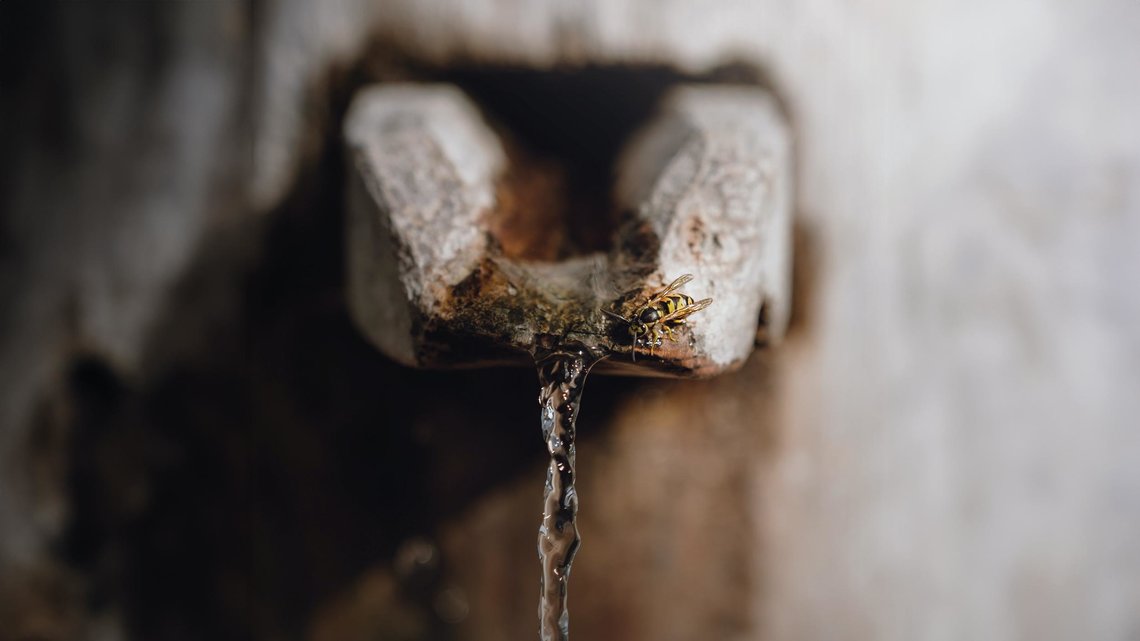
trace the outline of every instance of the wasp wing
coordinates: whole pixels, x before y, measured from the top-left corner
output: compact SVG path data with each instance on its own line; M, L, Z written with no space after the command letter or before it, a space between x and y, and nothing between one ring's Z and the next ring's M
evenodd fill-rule
M653 295L642 307L651 307L670 294L674 292L694 278L693 274L685 274L672 281L667 287Z

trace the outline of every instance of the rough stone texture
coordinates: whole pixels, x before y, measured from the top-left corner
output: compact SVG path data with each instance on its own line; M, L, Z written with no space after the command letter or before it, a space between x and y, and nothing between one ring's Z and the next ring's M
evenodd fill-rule
M165 310L171 285L220 261L186 261L188 245L216 247L218 227L203 222L233 209L298 226L296 210L334 216L334 201L298 201L319 142L340 135L324 128L336 74L372 38L400 42L409 57L547 65L563 60L606 62L668 61L694 72L739 59L763 68L790 115L796 146L796 214L813 250L797 287L798 314L765 379L753 367L684 388L676 382L593 381L585 403L581 457L583 537L571 604L575 629L594 638L670 638L655 620L709 622L724 610L711 585L733 584L728 631L760 639L1131 639L1140 636L1139 388L1140 264L1140 93L1131 82L1140 55L1140 12L1131 0L951 2L864 1L664 3L651 0L581 2L279 1L259 3L122 3L58 6L46 35L2 19L4 47L20 41L30 54L4 56L5 70L26 69L19 93L3 91L6 155L4 222L0 549L5 594L34 632L68 638L85 600L46 572L15 572L14 567L49 563L69 513L65 474L46 473L41 489L27 463L40 401L59 392L74 349L108 355L130 390L155 382L137 364L168 348L173 319L145 331L154 317L213 307L202 303ZM312 293L312 242L296 242L263 260L281 268L305 305L268 305L247 335L262 342L245 389L227 377L176 378L182 429L166 436L226 451L249 417L227 405L211 411L203 399L268 389L255 441L256 475L281 490L284 515L261 524L258 552L284 545L291 553L271 557L253 620L264 638L301 637L285 621L311 614L281 593L322 587L315 597L386 608L388 559L354 560L347 578L327 569L338 552L366 549L370 533L343 503L369 482L332 483L354 453L405 452L411 440L369 449L349 437L429 432L509 409L463 396L464 388L490 392L503 373L445 379L383 368L318 317L337 296ZM447 549L470 550L460 533L479 532L478 554L447 559L471 600L470 629L523 637L533 629L533 516L541 497L538 465L490 493L448 506ZM230 539L236 519L215 518L204 531L180 520L162 534L184 556L205 548L215 530ZM499 431L476 457L486 467L513 444L538 436L520 419L517 432ZM469 486L451 476L466 459L424 457L450 495ZM649 602L633 586L709 586L709 592ZM368 362L368 387L354 387L328 355ZM205 497L211 509L243 495L240 473ZM233 593L235 576L188 586L197 599ZM212 513L172 494L158 504L205 519ZM373 501L410 490L403 480L386 477ZM744 492L719 491L718 473L743 478ZM336 531L339 539L316 554L303 545ZM667 498L683 490L688 510L662 510ZM174 619L184 627L218 620L196 614ZM263 495L239 506L274 514ZM640 455L646 443L661 450L660 467ZM360 464L357 479L372 479L386 468ZM336 621L373 621L330 606ZM186 566L158 565L162 575L183 578ZM167 393L144 397L158 407L170 402ZM729 437L716 440L709 424L725 426ZM657 483L641 484L639 473L663 475ZM688 565L679 549L705 555Z
M356 96L346 119L345 133L354 170L350 176L347 236L350 300L358 325L389 357L408 365L420 364L419 347L412 337L430 318L452 303L452 290L470 276L487 254L490 240L483 224L494 197L493 180L502 170L506 160L496 138L482 124L476 108L455 88L398 85L366 89Z
M740 362L750 352L763 305L762 331L768 340L777 342L785 330L790 307L792 157L790 135L771 95L753 88L692 86L676 89L666 97L661 114L631 145L619 166L617 198L626 207L636 210L658 240L655 269L664 275L694 273L691 289L715 300L716 310L695 321L696 350L703 352L710 361L721 365ZM611 259L619 264L631 258L618 252Z
M638 136L619 165L618 207L629 212L606 255L574 257L555 263L513 260L500 251L504 244L493 203L494 184L505 172L503 151L470 102L449 86L395 85L364 90L354 100L344 127L354 174L350 178L348 239L350 299L357 324L389 356L405 364L421 366L484 366L511 357L523 362L542 337L566 337L618 346L621 362L601 366L635 374L624 325L602 314L605 308L632 315L632 292L647 296L685 273L695 277L681 290L698 298L713 297L713 309L693 315L675 343L668 340L650 359L643 352L640 365L646 373L708 376L741 366L752 349L760 322L769 340L781 335L789 310L790 180L790 140L773 100L760 89L741 87L695 86L679 88L667 97L661 114Z

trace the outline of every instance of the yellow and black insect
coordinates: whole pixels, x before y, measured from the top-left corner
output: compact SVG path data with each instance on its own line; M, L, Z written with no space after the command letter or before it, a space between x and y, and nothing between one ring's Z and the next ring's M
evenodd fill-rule
M651 356L654 348L661 346L663 337L676 341L675 329L686 322L688 316L709 306L712 302L711 298L696 301L688 295L676 292L679 288L693 279L693 274L685 274L676 279L665 288L649 297L645 303L636 307L631 317L627 318L610 310L601 310L606 314L625 322L632 341L631 352L635 361L637 348L647 346Z

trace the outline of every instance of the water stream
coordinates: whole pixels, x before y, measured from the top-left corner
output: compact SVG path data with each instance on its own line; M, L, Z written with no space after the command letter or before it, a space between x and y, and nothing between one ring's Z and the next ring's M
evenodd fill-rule
M567 641L569 622L567 603L568 582L573 560L581 542L576 523L578 501L575 485L575 425L585 381L591 367L604 357L603 353L582 343L569 342L535 355L540 385L539 401L542 432L550 458L544 491L544 506L542 523L539 529L538 552L542 568L539 610L541 641Z

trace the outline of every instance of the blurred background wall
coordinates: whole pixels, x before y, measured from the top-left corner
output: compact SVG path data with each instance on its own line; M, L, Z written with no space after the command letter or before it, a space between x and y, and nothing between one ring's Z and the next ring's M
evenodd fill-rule
M247 2L4 3L0 9L0 204L0 639L532 639L538 574L533 549L542 471L531 371L413 372L386 362L351 327L343 302L340 120L352 91L370 81L451 79L478 95L498 122L551 159L592 157L553 133L597 129L613 105L651 105L666 85L734 70L778 94L797 137L796 307L789 337L733 374L700 383L592 379L580 422L582 544L569 600L577 639L1140 639L1140 123L1140 8L1128 0L952 2L651 2L260 0Z

